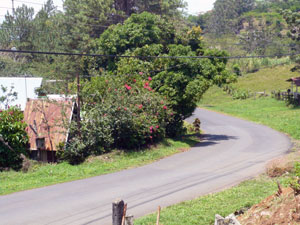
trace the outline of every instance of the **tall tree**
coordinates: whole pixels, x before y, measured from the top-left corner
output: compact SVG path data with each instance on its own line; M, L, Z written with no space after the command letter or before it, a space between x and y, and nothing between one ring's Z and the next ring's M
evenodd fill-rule
M1 26L0 35L0 45L4 47L15 47L22 50L31 50L33 45L33 40L34 28L33 24L34 14L34 9L23 4L21 7L16 8L13 14L7 13L3 22Z
M300 11L292 12L294 11L289 10L285 10L283 13L285 19L288 25L290 30L289 29L288 35L296 44L294 48L293 47L293 51L299 53L300 51ZM297 64L293 69L292 67L292 71L296 71L300 72L300 58L298 54L298 57L294 57Z
M67 50L75 51L75 49L79 51L88 51L88 46L91 40L91 39L99 37L107 27L113 23L113 17L116 13L116 11L113 7L113 0L66 0L64 3L65 17L66 33L65 38L65 42Z
M217 0L214 4L214 8L212 14L210 18L210 30L212 33L219 34L231 33L236 32L236 27L235 23L237 22L234 20L244 13L250 11L254 8L255 4L255 0Z

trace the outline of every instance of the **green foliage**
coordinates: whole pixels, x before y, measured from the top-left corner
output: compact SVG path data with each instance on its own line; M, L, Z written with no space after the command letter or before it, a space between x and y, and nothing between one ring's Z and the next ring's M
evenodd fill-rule
M289 37L294 41L297 43L293 49L294 52L299 52L300 50L300 11L292 12L294 11L289 10L285 10L284 12L283 10L283 15L289 27L288 37ZM298 71L299 73L300 69L300 58L298 57L293 57L295 60L297 64L292 70L293 72Z
M5 47L16 47L17 49L26 50L32 49L33 45L33 41L32 38L33 32L32 28L34 15L34 9L26 6L27 5L22 5L22 7L17 7L13 16L8 12L5 17L5 19L1 25L0 38L0 46Z
M250 11L254 8L255 2L255 0L217 0L214 4L214 8L211 16L210 17L210 24L209 29L211 33L216 33L214 34L221 35L227 33L232 33L236 32L236 23L235 19L242 15L244 13Z
M11 107L6 110L0 110L0 171L6 168L11 168L16 170L21 169L22 163L21 154L26 154L26 146L28 142L28 138L27 134L25 130L27 126L23 120L23 114L19 109L15 107Z
M140 149L146 146L157 142L165 137L166 129L167 125L172 121L173 114L168 102L150 88L151 78L146 78L139 74L140 77L128 77L126 82L124 78L115 76L113 80L110 76L93 78L90 82L90 85L86 85L83 90L84 96L83 96L85 104L83 110L84 112L81 124L81 135L75 137L69 142L71 143L63 154L62 158L67 160L72 164L81 163L88 155L98 155L110 151L115 148L127 150ZM93 93L92 97L90 93Z
M0 96L0 104L4 105L5 109L9 108L9 105L14 101L17 99L17 92L15 92L13 91L14 87L12 85L10 89L9 89L0 85L0 88L2 92L3 96Z
M238 99L242 100L246 99L250 97L250 95L249 91L242 89L240 89L236 87L235 86L230 84L231 85L225 85L223 86L223 90L228 93L228 94L232 96L232 98L236 100Z
M193 23L191 24L195 26L199 26L204 30L205 30L209 27L209 23L210 17L212 13L210 12L205 12L207 13L200 14L196 16L194 15L189 15L188 18L187 18L190 23Z
M125 21L123 25L119 24L111 27L104 32L98 40L96 40L96 53L113 54L123 54L126 50L131 49L140 48L146 45L157 44L162 44L165 46L174 43L175 31L175 27L168 23L159 16L144 12L145 13L139 14L133 14L130 18Z
M135 76L140 72L150 77L153 81L150 86L158 93L166 98L170 103L171 108L174 112L174 121L168 125L167 134L172 136L176 135L182 125L183 120L192 114L198 101L206 90L213 84L221 85L224 83L230 83L236 78L225 69L227 60L223 59L191 59L185 58L179 59L163 58L147 58L143 59L142 56L189 56L193 57L201 55L217 56L221 57L226 56L226 52L215 50L204 50L202 43L202 31L200 27L194 27L184 35L179 35L176 31L174 25L158 16L145 12L139 15L134 14L121 25L113 26L103 33L100 38L96 40L95 51L98 53L137 56L139 58L129 58L101 60L97 62L101 68L103 66L112 73L123 75L128 74Z
M234 64L232 68L233 68L233 72L238 76L241 76L242 74L241 70L238 64Z
M289 182L291 187L294 191L296 195L300 194L300 162L296 162L294 166L294 177L291 177Z
M84 51L88 51L89 47L89 42L94 38L98 38L102 32L106 29L106 27L116 22L116 18L110 16L116 14L116 11L113 6L113 0L96 0L92 1L74 0L67 0L63 2L65 11L64 18L65 31L67 35L65 35L64 39L65 47L68 49L75 49L80 52ZM111 18L112 22L110 20Z

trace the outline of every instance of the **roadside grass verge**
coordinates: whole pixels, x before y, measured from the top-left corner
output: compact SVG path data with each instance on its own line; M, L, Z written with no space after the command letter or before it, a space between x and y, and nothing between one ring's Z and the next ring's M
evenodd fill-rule
M276 181L265 176L261 176L258 178L243 182L237 186L220 192L203 196L194 200L183 202L166 208L161 211L161 216L160 223L166 225L175 225L173 224L189 225L193 224L206 225L214 224L215 214L219 214L222 216L227 216L236 211L243 209L247 209L263 200L265 198L276 192L277 188ZM156 218L156 214L152 214L137 219L134 224L141 225L149 225L155 224ZM286 183L287 178L280 178L282 184Z
M11 171L0 173L0 195L10 194L10 193L61 183L106 174L119 171L126 169L145 165L168 156L184 151L195 145L199 140L195 137L186 137L180 140L167 139L155 147L139 151L126 152L118 151L96 157L90 157L83 163L77 166L73 166L67 163L49 164L34 163L33 165L27 173Z

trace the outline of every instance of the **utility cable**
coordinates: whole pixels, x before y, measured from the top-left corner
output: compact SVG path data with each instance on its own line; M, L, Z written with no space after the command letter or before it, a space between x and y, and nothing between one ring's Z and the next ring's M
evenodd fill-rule
M36 51L22 50L16 50L0 49L0 52L13 53L17 53L19 54L24 53L28 54L47 55L52 55L73 56L81 56L92 57L113 58L129 58L150 59L156 58L169 59L241 59L250 58L248 59L255 58L272 58L288 56L293 56L300 55L300 52L285 54L266 55L250 56L204 56L206 55L200 56L143 56L115 55L97 54L79 53L57 52Z

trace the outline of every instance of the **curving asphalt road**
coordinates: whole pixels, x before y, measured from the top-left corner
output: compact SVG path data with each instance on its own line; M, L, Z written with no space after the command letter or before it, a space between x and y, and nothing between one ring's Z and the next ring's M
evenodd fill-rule
M264 170L265 163L271 159L287 152L291 146L290 140L284 135L267 127L203 109L197 109L194 114L189 120L193 121L195 117L199 117L202 122L201 126L205 133L203 141L189 151L172 156L149 165L112 174L31 190L0 197L0 225L56 225L111 224L111 203L117 198L124 199L128 204L128 213L138 217L146 214L155 211L158 205L163 207L186 200L192 199L198 196L219 190L256 175Z

